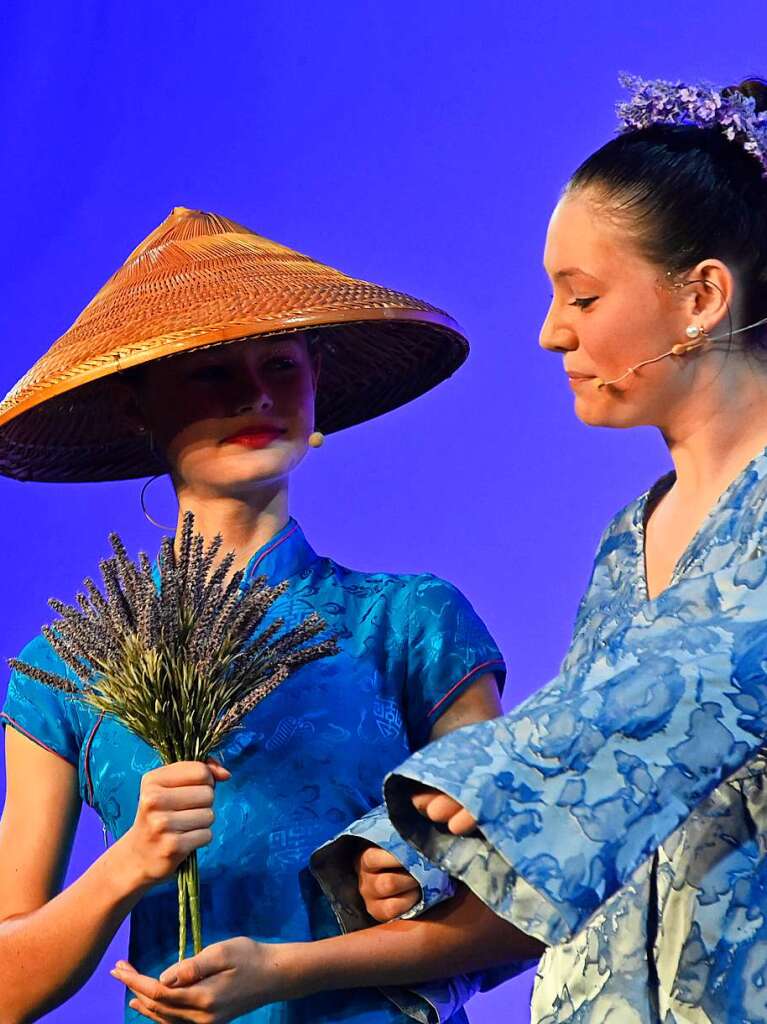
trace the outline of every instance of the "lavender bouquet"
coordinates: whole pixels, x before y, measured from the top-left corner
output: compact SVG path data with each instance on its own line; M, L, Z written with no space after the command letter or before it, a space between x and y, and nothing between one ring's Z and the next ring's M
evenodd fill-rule
M177 557L172 538L164 538L159 557L159 579L156 583L151 562L142 551L134 564L117 534L109 535L114 555L100 563L104 593L87 577L73 607L51 598L49 604L61 618L43 629L44 636L81 683L11 658L10 664L30 677L85 702L98 712L114 717L157 751L164 764L185 760L205 760L250 712L298 667L337 652L336 638L316 639L328 626L315 612L287 632L280 618L256 633L267 610L289 584L268 585L262 576L241 592L242 571L229 575L235 556L232 551L217 560L223 542L219 535L208 545L195 531L192 513L186 513ZM195 954L203 948L197 858L193 852L177 870L179 918L179 960L185 956L189 918Z

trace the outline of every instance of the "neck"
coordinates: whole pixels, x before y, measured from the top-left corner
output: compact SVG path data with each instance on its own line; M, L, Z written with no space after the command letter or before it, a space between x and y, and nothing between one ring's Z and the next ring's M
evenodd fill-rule
M219 533L223 539L221 554L235 550L236 556L232 568L233 573L243 568L256 550L268 542L285 526L289 518L288 489L284 481L273 485L268 485L244 496L200 494L182 485L177 490L179 509L177 536L180 536L184 514L191 511L195 518L195 529L209 542Z
M738 366L723 364L718 376L695 389L694 399L689 408L677 410L672 423L661 429L675 467L677 479L675 489L679 497L691 502L700 501L706 503L721 492L756 455L767 446L767 375L763 369L756 370L738 360Z

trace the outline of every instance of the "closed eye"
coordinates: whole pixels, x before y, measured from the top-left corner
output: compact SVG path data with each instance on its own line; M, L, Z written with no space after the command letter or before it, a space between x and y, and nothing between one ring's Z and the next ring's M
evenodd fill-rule
M268 370L282 371L291 370L299 366L296 360L287 356L275 356L265 361L264 365Z
M222 380L228 375L228 369L224 366L220 364L209 364L197 368L191 371L188 375L190 379L204 382Z
M586 309L590 306L598 299L597 295L592 297L580 298L576 298L568 304L582 309Z

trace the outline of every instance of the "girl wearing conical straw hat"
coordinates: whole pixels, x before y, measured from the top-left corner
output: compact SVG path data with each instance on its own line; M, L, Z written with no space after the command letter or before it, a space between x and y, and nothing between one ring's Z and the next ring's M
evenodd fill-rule
M48 638L39 636L20 655L33 674L15 669L4 705L9 790L0 835L0 961L5 1021L31 1020L66 999L89 977L123 918L131 913L130 959L113 972L127 987L126 1019L210 1021L395 1021L437 1010L442 1020L465 1021L461 1003L482 980L476 976L414 990L412 984L497 962L498 934L513 931L464 892L453 897L450 882L400 840L378 807L383 776L414 750L458 725L496 715L504 666L499 651L464 596L437 577L354 572L316 554L288 509L288 479L309 448L321 444L324 435L387 412L449 377L465 358L468 345L448 315L412 297L350 278L219 216L178 208L130 256L73 324L0 403L0 471L23 481L92 481L171 474L181 517L191 511L204 538L220 535L246 590L259 577L290 584L269 612L290 624L315 609L338 640L341 653L299 669L251 712L210 761L160 764L156 752L119 721L40 683L46 672L65 671ZM155 981L177 959L174 870L196 850L208 962L217 965L206 984L192 990ZM82 800L94 807L115 840L85 873L56 896ZM340 929L353 930L336 972L294 969L290 953ZM353 882L319 873L327 894L309 871L310 854L356 820L344 844ZM288 981L281 989L264 987L263 950L279 950ZM416 920L370 927L407 909ZM521 954L539 948L522 938Z

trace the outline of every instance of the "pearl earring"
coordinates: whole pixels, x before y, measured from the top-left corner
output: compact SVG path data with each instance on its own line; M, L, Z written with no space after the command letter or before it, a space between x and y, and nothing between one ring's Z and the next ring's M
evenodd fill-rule
M692 324L687 327L685 332L687 337L691 340L697 340L700 336L705 334L705 330L703 328L693 324Z
M307 442L309 446L316 449L321 447L324 443L325 439L325 435L319 431L314 431L308 436Z

